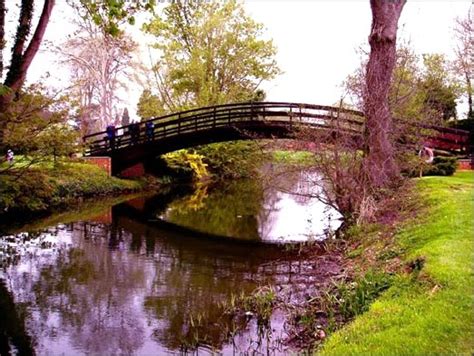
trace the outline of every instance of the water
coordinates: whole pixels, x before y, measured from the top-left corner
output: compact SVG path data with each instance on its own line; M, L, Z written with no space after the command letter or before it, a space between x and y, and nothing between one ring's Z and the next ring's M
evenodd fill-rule
M299 242L311 240L321 240L336 230L340 224L340 215L317 198L321 193L318 183L318 175L311 172L299 171L291 172L287 170L280 172L272 166L267 166L264 172L266 179L260 180L251 179L226 182L225 185L208 193L208 186L198 187L194 193L175 200L168 204L165 209L157 210L151 218L159 219L204 233L247 241L271 243Z
M262 334L255 320L233 322L223 319L218 304L242 292L249 293L257 287L269 285L278 289L306 293L308 283L316 285L327 277L323 272L328 265L326 260L304 261L280 245L264 243L312 238L336 227L334 218L327 220L331 213L312 200L290 193L287 187L305 187L301 175L292 176L280 187L274 182L236 181L216 189L201 187L196 191L134 199L111 207L104 202L71 215L61 215L59 224L54 218L44 222L49 228L23 228L23 232L3 236L0 243L1 260L4 267L0 273L0 348L14 350L32 350L41 355L115 355L122 354L151 355L172 354L191 350L197 339L203 344L198 350L200 354L219 352L226 354L257 353L283 354L288 351L279 341L285 337L283 315L277 311L273 314L270 327ZM202 328L193 328L196 318L204 319ZM236 326L241 327L233 339L228 336ZM2 335L9 335L8 341Z

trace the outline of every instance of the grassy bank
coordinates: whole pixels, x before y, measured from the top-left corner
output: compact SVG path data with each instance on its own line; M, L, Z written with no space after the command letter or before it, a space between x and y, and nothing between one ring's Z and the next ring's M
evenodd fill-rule
M121 192L133 192L143 188L143 182L119 179L114 177L109 177L103 170L96 166L84 163L68 162L56 167L45 165L28 169L17 175L18 171L0 175L0 214L17 212L26 213L31 213L49 210L49 209L70 204L80 198L85 198L109 195Z
M400 251L400 257L405 268L397 273L390 288L370 306L369 310L341 329L330 336L320 352L324 355L452 355L456 354L471 355L474 351L474 266L474 208L473 204L474 186L474 174L470 172L459 172L451 177L428 177L418 180L416 184L424 204L416 219L411 220L393 236L390 251ZM356 252L363 257L367 252L362 249Z

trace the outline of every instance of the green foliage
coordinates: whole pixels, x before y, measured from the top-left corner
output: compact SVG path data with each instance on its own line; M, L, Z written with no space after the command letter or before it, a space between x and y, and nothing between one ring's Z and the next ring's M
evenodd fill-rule
M328 309L332 310L336 310L342 315L345 320L349 320L356 316L368 311L369 307L381 293L390 288L392 277L384 272L372 271L368 271L365 275L356 278L353 282L349 283L344 281L335 284L335 290L326 295L327 301L329 305Z
M53 184L44 173L38 170L30 170L28 174L24 174L19 177L4 174L0 175L0 212L4 212L12 210L17 210L36 211L45 210L49 205L53 196L54 188Z
M166 162L169 168L174 169L179 176L188 177L197 180L203 179L209 175L207 169L207 164L203 162L203 156L197 153L194 153L187 150L180 150L169 153L162 156Z
M424 54L422 67L420 65L420 59L408 45L402 44L397 50L396 65L394 69L389 95L390 109L394 117L411 121L434 122L438 124L445 120L456 117L456 100L462 92L460 84L445 57L440 54ZM365 70L366 58L360 68L346 79L345 84L346 89L357 103L358 107L362 108L365 88Z
M113 36L118 36L123 32L119 27L125 23L132 25L135 23L135 14L139 11L149 11L153 12L156 0L125 1L127 0L80 0L80 6L75 8L81 11L82 16L89 16L95 24L103 29L107 33Z
M314 154L310 152L306 151L284 151L278 150L272 152L273 156L273 161L277 163L281 163L289 165L309 166L313 164L315 159Z
M273 288L264 286L266 287L261 287L256 290L250 295L242 298L241 303L244 310L253 312L257 315L257 319L259 323L267 324L271 317L276 300L276 294Z
M154 117L158 117L165 114L163 109L164 107L163 103L157 95L153 95L150 89L144 89L139 99L137 106L137 114L142 120L146 120L150 119Z
M75 163L71 163L53 168L30 168L18 176L13 174L0 174L0 212L12 211L27 212L33 212L47 210L52 207L67 203L73 199L81 197L90 197L122 191L133 191L142 188L139 182L123 180L109 176L100 168L94 165Z
M168 221L200 231L205 232L224 237L229 237L250 240L259 239L258 222L256 218L259 214L264 198L264 191L260 181L254 179L246 180L233 180L230 184L226 184L225 189L220 188L208 192L205 186L201 187L198 186L195 192L192 196L173 201L166 212ZM247 199L250 195L253 199Z
M48 93L41 86L33 85L20 94L19 98L10 104L7 111L1 115L1 120L5 120L6 125L3 144L9 148L13 149L15 153L28 155L32 160L40 160L48 156L59 157L69 155L78 149L78 134L67 122L68 113L67 108L67 97L56 97Z
M449 176L453 175L456 170L458 163L456 157L446 157L438 156L434 158L433 163L425 166L422 170L424 176Z
M425 93L425 105L440 116L443 120L447 120L451 118L456 118L456 100L461 93L461 87L459 82L454 77L444 56L439 54L427 54L423 56L424 69L425 68L422 82L421 83L422 89Z
M204 156L203 160L207 165L210 172L215 178L222 179L229 179L249 177L255 175L262 162L266 157L260 148L258 144L252 141L238 141L234 142L216 143L195 148L196 152Z
M234 0L224 2L213 0L204 2L193 1L187 2L172 2L165 7L162 14L151 21L143 27L144 31L156 37L155 47L161 51L161 57L154 67L157 80L155 91L164 111L178 111L178 110L224 103L264 99L264 92L256 90L262 81L274 78L279 72L274 58L276 50L271 41L260 39L264 27L246 15L242 4Z

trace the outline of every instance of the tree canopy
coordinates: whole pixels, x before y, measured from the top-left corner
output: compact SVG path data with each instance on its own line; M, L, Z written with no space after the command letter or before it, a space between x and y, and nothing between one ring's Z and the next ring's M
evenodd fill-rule
M421 59L407 43L403 43L396 50L396 62L388 96L390 111L395 118L412 121L430 121L431 123L442 124L444 120L456 117L456 100L461 92L459 83L451 69L450 64L442 54L425 54ZM345 87L348 93L355 102L357 107L362 108L365 91L365 73L366 59L363 59L361 66L353 74L349 75L345 82Z
M70 94L78 103L78 111L77 116L83 136L103 129L110 123L120 124L114 119L119 115L118 108L119 100L117 93L120 88L127 89L126 82L135 81L135 71L139 65L134 61L133 55L138 46L128 35L121 33L113 36L106 32L101 31L90 19L86 18L76 23L78 27L77 34L71 38L58 49L64 62L69 68L71 75Z
M196 2L173 2L166 6L162 13L144 26L144 31L157 39L154 46L162 54L154 65L155 83L151 87L153 94L159 98L158 102L163 106L164 111L176 111L193 107L240 101L252 100L262 81L273 79L279 72L275 59L276 49L271 40L262 39L263 26L246 15L240 2L232 0L227 2L218 1Z

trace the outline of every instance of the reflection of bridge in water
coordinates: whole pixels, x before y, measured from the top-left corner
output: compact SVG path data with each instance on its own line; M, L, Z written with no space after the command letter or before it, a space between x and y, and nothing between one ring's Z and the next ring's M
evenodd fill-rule
M87 147L86 156L108 156L112 158L112 169L114 174L120 173L127 168L153 159L159 155L177 150L216 142L268 138L295 138L295 129L305 127L329 132L349 134L354 137L361 137L364 130L364 117L362 112L334 107L308 104L277 102L246 102L248 103L227 104L195 109L167 115L136 124L115 128L112 140L108 140L106 131L96 133L83 137ZM427 140L433 148L451 151L463 151L467 149L469 132L436 126L422 126L430 131ZM153 128L147 127L147 123L153 123Z

